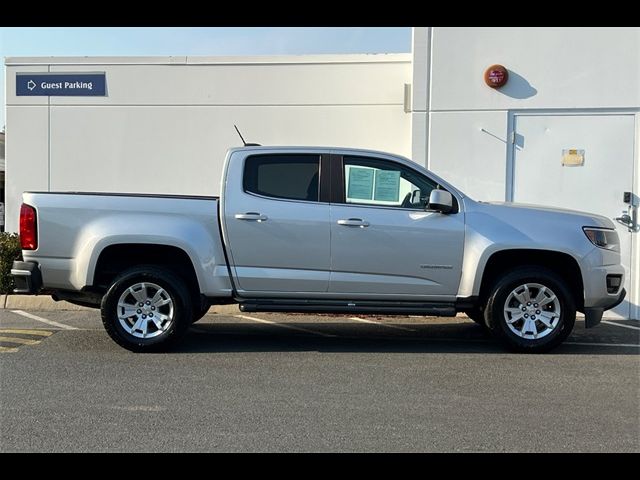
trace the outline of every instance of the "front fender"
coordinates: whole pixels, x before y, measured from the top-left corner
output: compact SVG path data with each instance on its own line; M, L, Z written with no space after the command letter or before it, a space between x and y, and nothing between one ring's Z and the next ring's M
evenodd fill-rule
M531 217L519 219L512 217L507 221L481 211L468 211L465 238L465 244L462 274L458 297L466 297L479 295L485 267L493 254L507 250L523 250L542 251L566 254L575 260L584 279L585 273L589 268L586 258L597 249L587 239L581 230L581 226L558 215L542 215L538 220L539 228L534 223ZM522 263L526 263L525 257Z

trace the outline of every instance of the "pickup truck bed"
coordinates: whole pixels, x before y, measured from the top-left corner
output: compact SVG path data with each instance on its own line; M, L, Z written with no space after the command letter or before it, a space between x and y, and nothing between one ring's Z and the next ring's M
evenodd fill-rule
M94 274L118 267L109 263L113 262L109 248L122 249L122 245L127 245L129 257L134 261L136 253L140 254L139 261L150 260L150 246L173 247L187 254L190 260L202 294L209 297L231 296L229 276L221 241L218 219L218 197L204 197L169 195L75 192L54 193L40 192L28 192L24 194L25 204L38 204L38 236L49 241L41 242L37 251L23 251L24 261L37 260L47 288L53 290L79 291L88 286L100 286L101 279ZM170 255L171 249L165 249L164 254Z

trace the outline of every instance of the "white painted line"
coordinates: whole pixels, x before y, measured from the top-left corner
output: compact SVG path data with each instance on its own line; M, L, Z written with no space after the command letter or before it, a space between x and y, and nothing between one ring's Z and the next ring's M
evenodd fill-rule
M393 329L401 330L405 331L416 332L417 330L405 327L379 322L374 321L357 317L350 317L351 320L353 320L365 323L374 324Z
M614 347L631 347L640 348L640 344L619 344L601 343L597 343L575 342L568 342L564 341L561 345L570 345L591 346Z
M286 324L271 321L249 316L243 315L234 315L235 317L250 320L257 322L262 323L273 325L279 327L300 331L308 333L325 337L336 337L336 335L328 334L323 333L302 328Z
M614 326L636 330L640 330L640 327L638 327L627 325L623 325L621 324L603 320L603 321L600 322L602 323Z
M19 310L11 310L11 312L43 323L63 329L68 330L78 330L78 328L63 324L50 320L44 318L30 313Z

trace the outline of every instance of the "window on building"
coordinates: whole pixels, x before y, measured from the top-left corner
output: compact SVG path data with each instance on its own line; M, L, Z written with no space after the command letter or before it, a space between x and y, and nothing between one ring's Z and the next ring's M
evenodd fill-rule
M248 157L245 162L243 183L245 191L265 196L283 199L311 201L319 201L319 179L320 159L319 155L293 155L279 154L277 155L257 155Z

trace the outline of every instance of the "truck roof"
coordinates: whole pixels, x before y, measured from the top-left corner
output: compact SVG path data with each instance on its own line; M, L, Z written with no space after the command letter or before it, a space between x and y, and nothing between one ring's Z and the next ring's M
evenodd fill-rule
M248 145L250 146L235 147L228 149L229 153L237 151L288 151L317 153L340 153L365 154L372 154L378 156L401 158L408 161L413 161L402 155L394 153L376 150L350 147L322 146L298 145Z

